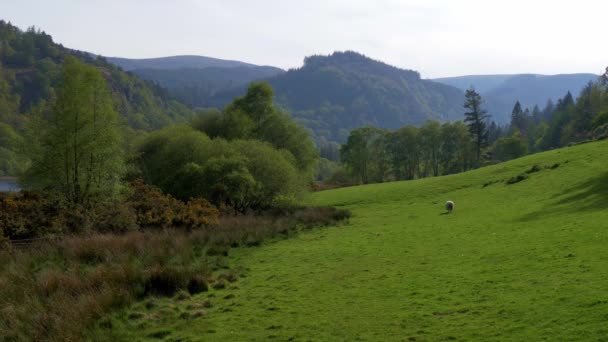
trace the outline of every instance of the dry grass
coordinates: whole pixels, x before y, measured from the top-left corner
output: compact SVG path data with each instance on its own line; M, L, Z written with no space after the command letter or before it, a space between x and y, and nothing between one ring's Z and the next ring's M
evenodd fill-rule
M223 272L214 283L211 270L222 267L222 258L227 255L230 247L259 245L263 240L276 236L288 236L303 227L326 224L348 215L325 209L300 209L288 214L276 217L264 216L249 216L223 217L217 225L190 232L179 229L172 229L120 234L99 234L68 236L60 240L37 243L22 249L6 248L0 250L0 340L30 340L63 341L85 339L90 330L100 318L117 309L148 296L171 296L177 293L188 293L193 294L207 290L211 282L215 288L237 280L236 273Z

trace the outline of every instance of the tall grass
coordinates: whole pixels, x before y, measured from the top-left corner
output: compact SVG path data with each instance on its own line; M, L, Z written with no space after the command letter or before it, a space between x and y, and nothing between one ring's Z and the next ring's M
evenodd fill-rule
M171 296L182 290L192 293L204 291L215 281L212 271L220 260L227 255L230 247L259 245L263 240L276 236L288 236L303 228L333 223L349 216L348 212L330 208L311 208L298 210L278 216L249 216L221 217L219 224L190 232L179 229L170 229L142 232L128 232L124 234L97 234L64 237L60 240L37 243L25 248L14 249L9 247L0 250L0 340L50 340L54 341L83 340L96 321L109 312L148 296Z

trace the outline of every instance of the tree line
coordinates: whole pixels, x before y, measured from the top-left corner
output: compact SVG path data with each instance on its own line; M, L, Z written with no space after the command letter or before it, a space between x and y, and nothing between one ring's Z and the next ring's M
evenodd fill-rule
M490 120L491 116L484 110L482 97L472 88L466 91L464 106L465 112L463 121L441 124L436 121L428 121L420 127L409 125L396 130L381 129L369 126L354 129L340 149L341 168L334 165L330 167L327 160L322 159L321 164L327 171L327 181L348 184L363 184L399 180L405 180L463 172L470 169L568 145L608 137L608 68L598 81L589 83L575 100L570 91L555 103L550 100L542 110L537 106L531 109L523 109L518 101L514 106L509 125L501 126Z

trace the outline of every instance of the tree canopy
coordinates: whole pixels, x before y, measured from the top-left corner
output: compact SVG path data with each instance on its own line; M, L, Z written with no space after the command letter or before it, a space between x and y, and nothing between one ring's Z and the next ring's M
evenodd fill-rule
M30 148L32 164L25 178L25 182L32 188L58 194L60 198L72 204L88 204L117 194L125 170L123 149L118 117L118 113L114 110L110 91L104 79L96 68L84 64L73 58L66 58L57 90L57 98L53 105L50 117L42 120L42 125L35 126L33 134L40 136L36 143Z

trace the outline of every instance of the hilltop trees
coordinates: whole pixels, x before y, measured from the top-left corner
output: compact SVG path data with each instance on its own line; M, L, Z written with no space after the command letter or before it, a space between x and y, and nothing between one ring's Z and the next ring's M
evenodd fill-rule
M394 180L404 180L455 173L470 169L473 165L474 149L467 127L462 122L448 123L441 125L437 122L429 121L419 128L409 125L394 131L380 129L373 127L364 127L353 130L346 143L341 148L341 161L348 171L354 183L373 183Z
M62 199L72 204L88 204L104 197L113 197L119 189L121 178L125 170L117 112L113 108L110 92L105 81L97 69L82 63L73 58L68 58L64 64L60 83L57 89L58 96L53 106L50 118L39 125L34 133L39 136L39 144L30 150L32 165L27 174L25 181L33 188L57 194Z
M481 157L481 150L487 145L488 133L486 125L486 120L489 116L486 111L481 108L482 98L473 88L466 90L464 107L468 110L465 114L465 122L468 125L470 134L475 144L476 152L476 162L479 166Z

